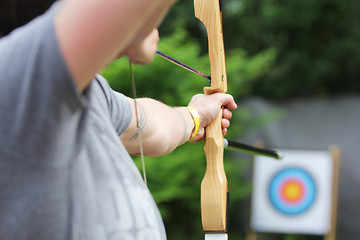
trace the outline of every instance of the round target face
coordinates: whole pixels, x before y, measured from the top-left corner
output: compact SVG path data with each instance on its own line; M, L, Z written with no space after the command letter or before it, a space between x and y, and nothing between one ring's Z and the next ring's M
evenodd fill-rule
M284 214L289 215L295 215L300 214L309 209L312 205L315 199L316 195L316 187L315 183L313 179L308 172L298 168L286 168L276 173L270 182L269 187L269 195L270 201L276 210Z

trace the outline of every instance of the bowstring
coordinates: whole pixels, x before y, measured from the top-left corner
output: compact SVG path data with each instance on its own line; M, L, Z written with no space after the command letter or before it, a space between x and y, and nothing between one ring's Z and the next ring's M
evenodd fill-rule
M138 111L136 97L137 99L136 90L135 80L134 76L132 64L131 60L129 59L130 76L132 84L132 88L135 108L135 112L136 120L137 130L140 130L140 124L138 115ZM147 185L147 179L146 172L144 155L143 148L142 140L141 135L141 131L139 131L138 138L139 138L140 152L142 167L143 179L146 185Z

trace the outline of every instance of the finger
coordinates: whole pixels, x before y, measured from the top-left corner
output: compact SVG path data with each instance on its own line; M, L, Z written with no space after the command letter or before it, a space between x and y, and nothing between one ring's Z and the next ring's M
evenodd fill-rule
M214 94L218 99L221 103L222 106L229 109L233 109L233 110L237 108L237 104L235 103L234 99L231 95L222 93L214 93Z
M226 119L230 119L232 116L232 112L228 109L224 108L222 113L222 117Z
M222 131L223 136L225 136L227 132L227 128L223 128Z
M233 96L232 96L228 94L224 95L226 96L226 100L223 104L224 107L230 109L234 110L235 109L237 108L237 104L236 104L234 99Z
M227 129L230 125L230 121L226 119L223 119L221 120L222 132L223 135L224 137L227 132Z
M228 128L230 125L230 121L226 119L222 119L221 122L222 129L223 128Z
M195 143L199 142L204 139L205 135L205 129L203 128L199 128L198 132L196 136L191 142Z

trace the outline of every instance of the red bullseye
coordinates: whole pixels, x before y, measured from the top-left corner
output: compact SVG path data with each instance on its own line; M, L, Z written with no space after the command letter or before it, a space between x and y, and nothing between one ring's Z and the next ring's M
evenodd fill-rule
M302 200L303 199L305 190L304 191L304 186L301 182L296 179L289 179L283 183L279 190L280 190L280 193L282 200L289 204L295 204Z

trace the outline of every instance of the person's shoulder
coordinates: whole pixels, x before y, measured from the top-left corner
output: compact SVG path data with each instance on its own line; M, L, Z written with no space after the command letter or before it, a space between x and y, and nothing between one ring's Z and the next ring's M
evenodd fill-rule
M114 128L119 135L127 128L130 123L131 119L131 107L129 102L126 96L121 93L117 92L113 90L108 82L104 77L99 74L97 74L93 80L90 88L91 94L91 103L92 108L98 109L95 111L101 113L103 118L106 115L110 117L110 120Z
M97 73L94 79L94 82L100 86L105 88L107 89L111 89L111 88L108 82L102 75L98 74Z

